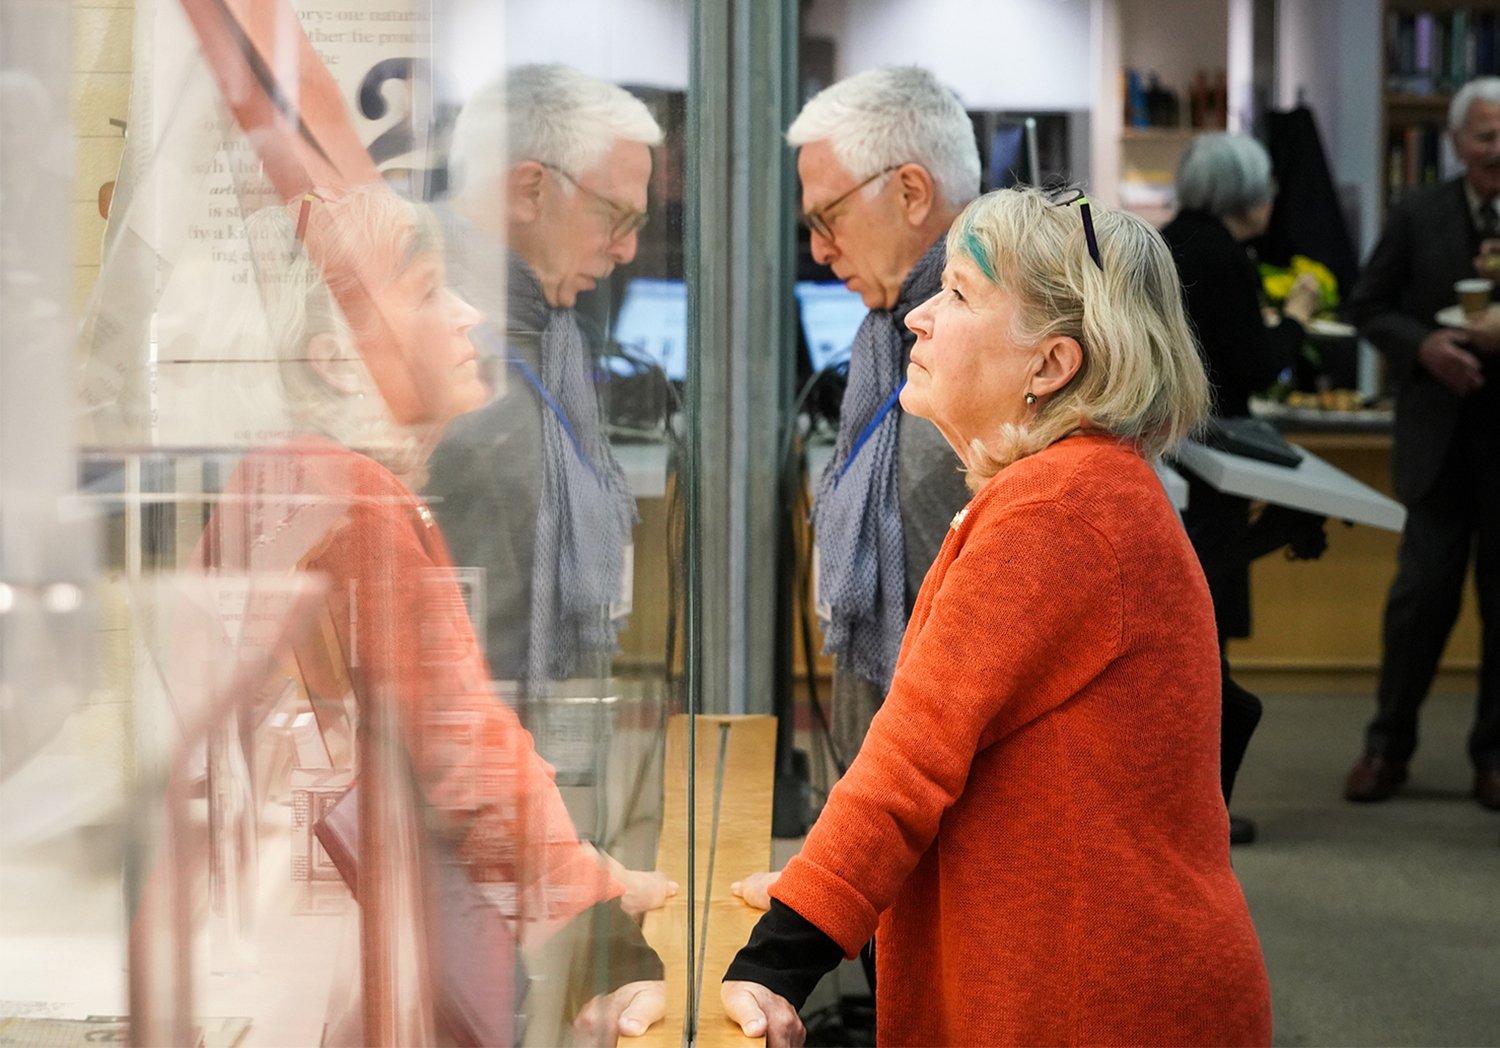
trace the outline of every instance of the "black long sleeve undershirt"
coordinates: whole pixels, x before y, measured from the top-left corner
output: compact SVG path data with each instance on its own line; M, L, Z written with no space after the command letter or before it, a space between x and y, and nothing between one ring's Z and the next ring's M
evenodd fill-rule
M782 997L799 1010L824 974L836 967L844 957L844 951L836 942L786 904L773 899L769 911L758 921L746 946L739 951L724 976L724 981L749 981L765 986Z

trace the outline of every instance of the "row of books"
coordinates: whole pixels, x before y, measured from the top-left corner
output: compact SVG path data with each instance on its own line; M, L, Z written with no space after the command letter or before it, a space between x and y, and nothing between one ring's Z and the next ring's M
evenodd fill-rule
M1162 86L1155 71L1143 76L1135 69L1124 69L1125 126L1134 128L1157 127L1186 127L1212 129L1222 129L1226 126L1227 104L1227 84L1225 70L1215 70L1211 77L1202 69L1196 70L1192 80L1180 96L1173 90Z
M1388 138L1386 154L1386 170L1388 199L1393 202L1409 189L1438 183L1441 177L1441 144L1444 130L1436 121L1409 125L1392 129Z
M1445 12L1412 12L1388 11L1386 35L1386 86L1390 92L1406 94L1450 93L1475 76L1500 74L1500 13L1494 10L1461 9Z

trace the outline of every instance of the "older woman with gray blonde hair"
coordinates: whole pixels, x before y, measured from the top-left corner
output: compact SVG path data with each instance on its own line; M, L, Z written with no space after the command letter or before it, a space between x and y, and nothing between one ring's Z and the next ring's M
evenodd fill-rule
M442 233L429 211L373 186L342 194L335 201L309 200L306 224L312 223L325 270L336 275L332 288L295 230L299 216L281 207L264 207L247 219L246 232L255 265L258 316L238 318L250 338L264 337L277 352L280 389L290 422L301 432L318 433L381 464L412 490L421 489L425 459L448 417L476 406L489 396L472 367L455 406L434 407L430 413L442 418L422 420L410 412L399 422L358 349L362 340L373 342L387 310L369 310L355 328L337 302L338 284L358 282L357 273L382 287L394 283L418 258L441 255ZM466 331L479 317L466 303L451 304ZM367 251L359 245L400 245L396 251ZM458 356L468 359L474 352L459 345Z
M934 422L966 465L975 496L958 516L919 596L889 693L853 766L835 788L803 848L771 888L771 908L725 976L724 1004L748 1035L767 1034L770 1045L802 1043L796 1009L822 973L876 935L878 1044L1269 1044L1269 992L1257 938L1228 858L1227 819L1218 784L1218 666L1211 604L1201 570L1150 463L1195 427L1207 412L1207 385L1184 313L1174 265L1158 234L1140 218L1026 190L993 192L968 206L949 233L942 289L906 321L917 334L902 406Z

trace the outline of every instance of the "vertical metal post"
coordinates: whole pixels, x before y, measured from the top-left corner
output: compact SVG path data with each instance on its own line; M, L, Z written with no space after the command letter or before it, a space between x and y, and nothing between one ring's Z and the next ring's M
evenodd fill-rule
M771 712L775 649L779 440L791 391L791 167L782 136L794 102L797 0L697 0L694 11L688 114L686 260L689 294L689 444L692 464L687 476L687 590L685 660L689 714ZM690 971L684 1043L696 1040L698 988ZM697 789L689 775L688 880L696 885L693 824ZM696 898L689 907L688 942L694 942ZM689 731L689 767L696 767L696 738Z
M688 468L685 472L685 550L686 568L684 649L687 731L686 872L688 898L685 955L690 957L697 938L696 809L696 716L706 710L707 661L723 652L723 641L704 613L726 589L723 560L707 550L706 536L721 531L724 522L716 500L712 512L705 503L707 492L719 493L723 478L705 476L716 460L708 450L727 446L726 413L715 402L715 392L723 387L730 331L725 299L729 283L727 259L720 250L728 204L729 118L730 0L699 0L694 4L687 117L685 228L684 252L689 304L689 345L687 387ZM683 1046L696 1040L698 993L693 965L687 967Z
M735 103L738 154L735 172L737 238L735 292L735 364L743 411L736 432L737 519L743 528L735 544L735 594L740 602L744 692L732 698L730 713L771 713L775 683L776 611L781 485L780 447L793 390L795 364L791 291L794 275L793 231L794 167L783 134L795 112L798 5L792 0L740 0L735 11L750 47L738 49Z
M690 143L687 253L693 357L689 371L689 393L693 407L698 501L690 504L690 546L696 542L701 654L703 713L770 712L775 625L776 516L779 438L791 394L791 166L783 135L794 99L796 5L793 0L702 0L696 10L692 84L689 103Z

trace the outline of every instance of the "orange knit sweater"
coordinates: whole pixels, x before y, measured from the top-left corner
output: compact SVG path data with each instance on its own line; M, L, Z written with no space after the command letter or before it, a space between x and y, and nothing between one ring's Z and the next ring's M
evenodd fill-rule
M1134 450L1107 437L1069 438L1002 471L960 515L920 592L891 688L859 754L772 893L836 941L851 957L877 933L879 1043L886 1045L1168 1044L1255 1045L1271 1040L1269 990L1258 942L1229 858L1227 818L1218 773L1219 675L1213 611L1199 564L1154 474Z

